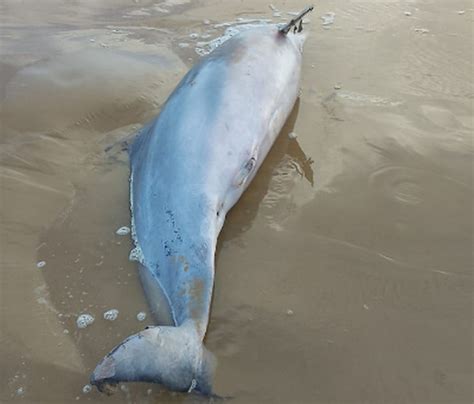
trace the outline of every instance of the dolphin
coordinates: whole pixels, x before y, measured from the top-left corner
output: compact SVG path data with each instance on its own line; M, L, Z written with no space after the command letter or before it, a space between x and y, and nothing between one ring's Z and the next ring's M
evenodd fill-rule
M302 17L313 8L309 7L285 25L267 25L248 29L234 36L199 61L184 77L166 101L158 117L140 133L131 148L130 202L132 217L132 236L136 246L132 254L137 259L141 281L150 309L163 325L150 327L126 339L112 350L97 366L91 377L91 383L107 393L121 381L155 382L175 391L195 391L205 395L212 394L212 376L214 360L203 344L208 324L214 281L214 261L217 239L228 211L238 200L255 175L287 119L298 97L303 45L306 36L302 32Z

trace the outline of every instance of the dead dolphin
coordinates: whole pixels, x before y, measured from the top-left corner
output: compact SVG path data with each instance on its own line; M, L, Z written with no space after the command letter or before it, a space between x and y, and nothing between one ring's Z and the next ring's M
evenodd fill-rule
M166 306L170 312L169 326L150 327L128 338L109 353L96 368L90 381L102 391L121 381L142 381L159 383L172 390L211 393L212 360L203 343L208 323L214 280L214 258L217 239L227 212L237 201L256 173L288 117L298 96L303 45L302 18L313 7L309 7L285 26L270 25L248 29L233 37L198 62L185 76L167 100L158 118L138 136L131 149L131 194L132 234L136 245L135 254L140 262L139 267L142 284L152 311L157 312L160 306Z

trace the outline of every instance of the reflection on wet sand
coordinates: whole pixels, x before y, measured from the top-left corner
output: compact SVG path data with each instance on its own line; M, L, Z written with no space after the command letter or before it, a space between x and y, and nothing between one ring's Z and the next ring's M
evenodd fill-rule
M343 1L321 2L306 24L312 30L306 43L301 96L281 134L252 184L227 218L218 246L216 281L207 346L218 357L215 391L240 403L281 402L394 402L472 402L472 171L473 91L472 72L471 7L467 1L443 2ZM127 144L139 128L156 115L164 100L205 45L234 25L269 17L279 22L307 4L257 1L200 2L172 1L69 2L50 0L39 2L4 1L0 5L2 57L0 64L1 291L0 400L32 402L201 402L206 400L168 393L153 385L126 385L112 398L83 388L92 369L110 346L152 322L138 279L136 265L127 259L131 246L128 236L116 235L116 229L129 224ZM76 328L77 315L92 314L96 321L84 330ZM119 311L116 321L105 321L103 313L113 308ZM142 323L135 317L143 310L148 316Z

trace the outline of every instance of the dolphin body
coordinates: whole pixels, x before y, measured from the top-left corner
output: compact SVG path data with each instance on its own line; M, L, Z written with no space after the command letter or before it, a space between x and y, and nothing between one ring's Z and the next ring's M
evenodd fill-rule
M283 27L271 25L249 29L233 37L198 62L185 76L167 100L159 116L139 135L131 150L131 191L132 235L135 242L141 280L152 313L168 312L168 318L159 320L169 325L150 327L128 338L110 352L96 368L90 381L102 391L108 391L120 381L157 382L174 391L197 391L203 394L211 394L212 357L203 344L208 323L214 280L214 258L217 239L228 211L237 201L256 173L288 117L298 96L304 37L300 19L295 19Z

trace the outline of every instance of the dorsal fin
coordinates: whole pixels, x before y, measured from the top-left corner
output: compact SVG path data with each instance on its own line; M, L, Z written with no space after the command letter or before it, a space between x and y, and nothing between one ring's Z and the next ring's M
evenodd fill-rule
M291 29L293 26L299 32L303 31L302 30L302 20L305 15L313 10L314 6L313 7L312 5L307 7L303 10L295 17L288 22L288 23L284 25L279 29L280 33L286 35ZM298 22L299 24L297 28L297 26Z

